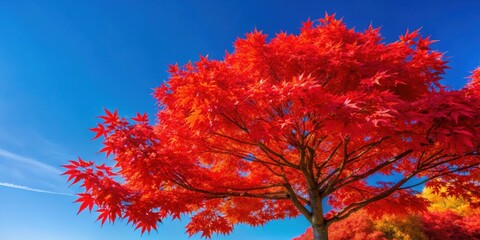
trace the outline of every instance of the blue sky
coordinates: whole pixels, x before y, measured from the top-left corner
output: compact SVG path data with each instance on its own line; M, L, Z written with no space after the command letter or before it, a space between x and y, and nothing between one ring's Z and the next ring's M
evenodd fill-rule
M422 33L440 41L432 47L448 53L450 69L445 76L445 83L457 89L463 86L470 71L480 65L480 2L475 0L451 1L417 1L345 0L289 1L285 0L267 1L105 1L31 1L1 0L0 6L0 239L7 240L147 239L188 239L183 228L185 222L167 221L159 226L159 231L141 237L139 232L122 222L101 226L95 222L96 214L82 213L77 216L78 204L73 204L76 187L68 188L65 177L58 175L63 170L58 166L78 156L103 162L104 156L96 153L100 148L100 141L91 141L93 134L87 130L95 125L104 108L119 109L121 116L132 116L137 112L155 113L156 107L151 95L152 89L168 78L166 65L176 63L182 64L206 54L213 58L221 58L226 50L232 50L233 41L256 28L272 36L281 30L297 34L302 21L322 17L326 11L343 17L348 26L361 30L367 28L371 22L381 30L386 42L393 41L407 29L421 29ZM289 239L302 233L308 225L302 218L269 223L265 227L253 228L239 225L229 237L214 236L213 239ZM190 239L201 239L196 235Z

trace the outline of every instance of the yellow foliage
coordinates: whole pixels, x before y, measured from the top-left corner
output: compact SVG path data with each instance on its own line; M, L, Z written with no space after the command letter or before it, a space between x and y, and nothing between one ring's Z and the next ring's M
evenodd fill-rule
M380 220L375 222L375 228L383 232L387 239L402 240L428 240L427 236L423 233L422 229L421 218L418 216L412 216L400 217L388 216L384 217Z
M427 209L432 212L441 212L449 210L454 212L462 216L468 215L476 213L480 213L480 209L471 208L469 202L462 198L457 198L452 196L442 197L441 194L447 192L445 187L441 189L439 193L434 193L431 188L424 188L424 189L421 195L426 199L431 202L431 206Z

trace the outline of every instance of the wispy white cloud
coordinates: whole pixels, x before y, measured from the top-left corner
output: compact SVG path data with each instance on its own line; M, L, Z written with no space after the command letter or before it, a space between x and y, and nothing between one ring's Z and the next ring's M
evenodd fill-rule
M32 188L25 186L9 183L4 182L0 182L0 186L11 188L19 189L34 192L45 193L50 194L61 195L70 196L74 196L73 194L57 192L50 191L38 189Z
M47 172L50 173L58 175L62 173L60 170L52 166L35 159L23 156L17 154L0 148L0 157L2 157L19 162L25 163L42 170Z

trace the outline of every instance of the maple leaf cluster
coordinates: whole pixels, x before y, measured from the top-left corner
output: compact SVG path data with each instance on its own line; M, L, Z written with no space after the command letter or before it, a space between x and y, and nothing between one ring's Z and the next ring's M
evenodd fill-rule
M473 73L471 83L461 90L450 90L439 82L447 66L441 53L430 48L432 40L422 37L418 31L408 32L393 43L384 43L378 29L370 27L362 32L347 28L343 22L328 14L323 20L305 22L299 34L281 33L270 39L260 31L255 31L236 41L233 53L227 53L223 60L212 60L202 56L199 61L182 66L171 65L169 81L155 89L154 96L160 105L155 124L150 124L146 113L129 119L107 110L102 122L92 129L96 138L103 139L103 152L112 157L112 164L100 165L79 159L65 166L72 184L81 183L85 190L79 194L80 211L96 209L102 223L124 217L143 232L156 229L157 223L168 217L176 219L186 216L191 217L186 232L209 237L214 233L229 234L236 224L262 225L271 220L302 215L315 227L324 229L361 209L373 215L396 214L424 211L428 203L411 189L425 183L436 191L448 185L448 194L469 199L479 193L468 190L477 188L480 177L478 150L480 143L480 80L479 69ZM372 183L372 176L399 175L398 181ZM323 211L323 200L327 200L334 209L325 215Z

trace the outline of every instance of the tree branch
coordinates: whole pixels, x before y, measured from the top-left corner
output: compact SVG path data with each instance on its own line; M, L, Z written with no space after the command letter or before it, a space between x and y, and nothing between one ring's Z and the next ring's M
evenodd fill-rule
M339 185L332 189L330 193L334 191L334 189L338 189L342 187L360 179L363 179L377 172L383 168L399 160L413 152L413 150L409 149L386 161L369 170L362 174L358 175L352 175L351 177L342 179L340 180Z

